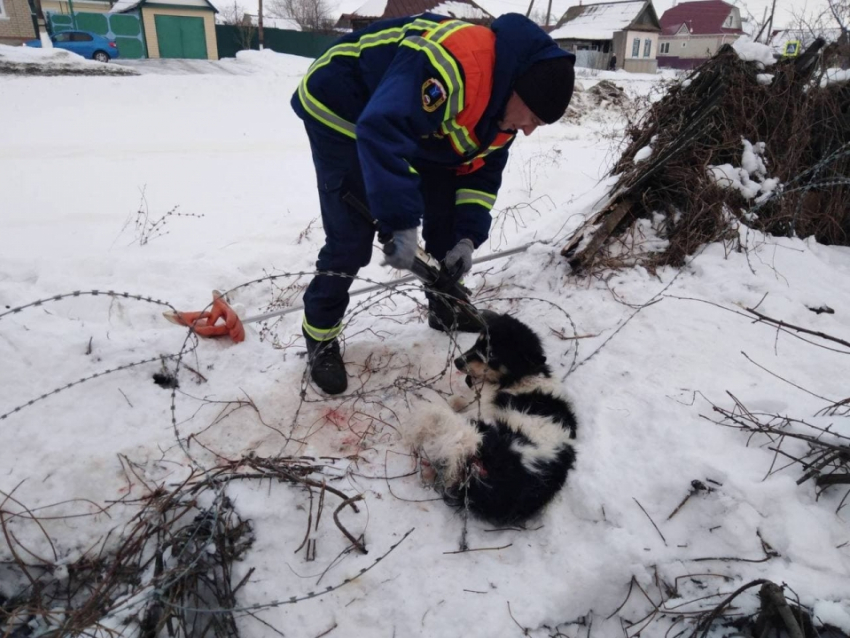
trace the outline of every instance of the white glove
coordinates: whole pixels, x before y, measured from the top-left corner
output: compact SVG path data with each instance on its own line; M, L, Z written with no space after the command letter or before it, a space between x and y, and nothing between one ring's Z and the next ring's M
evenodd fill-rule
M474 250L474 245L470 239L464 238L457 243L446 255L444 259L444 263L447 271L455 280L459 280L462 276L471 270L472 264L472 254Z
M413 265L418 245L416 228L412 228L394 232L391 241L386 244L384 249L385 258L384 265L389 265L395 268L409 270Z

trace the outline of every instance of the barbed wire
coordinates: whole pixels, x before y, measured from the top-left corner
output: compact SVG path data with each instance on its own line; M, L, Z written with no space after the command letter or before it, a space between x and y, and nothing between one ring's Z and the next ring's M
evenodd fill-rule
M192 327L187 327L185 338L178 353L159 355L101 371L57 387L25 402L0 415L0 421L66 390L107 375L127 370L156 361L174 361L172 375L177 378L183 365L182 360L185 355L198 347L198 339ZM94 289L90 290L78 290L36 300L10 309L0 314L0 319L67 299L88 296L128 299L163 306L174 312L178 312L170 302L139 294ZM424 308L423 302L412 294L424 288L414 283L397 285L387 285L359 302L346 313L343 322L350 324L358 317L372 308L397 295L407 299L418 309ZM452 354L460 349L456 331L451 330L451 326L442 326L447 334L450 342L443 370L424 378L414 379L409 377L397 378L390 383L367 390L376 393L395 389L403 392L414 391L433 384L451 368ZM340 277L380 286L385 284L367 277L332 271L298 271L268 275L242 283L223 293L228 296L256 285L287 279L320 276ZM175 439L187 459L197 468L202 469L205 465L191 453L188 447L189 438L181 435L177 417L177 387L171 387L170 400L171 423ZM576 336L577 331L574 321L562 307L551 301L538 298L516 296L507 298L489 297L478 302L494 302L498 301L519 302L535 300L547 303L565 315ZM311 368L308 363L301 380L300 402L293 415L292 426L296 425L301 409L301 404L324 401L323 397L312 399L307 397ZM364 396L366 392L361 388L355 392L335 397L341 399ZM429 289L429 293L450 301L455 299L449 294ZM578 343L576 343L569 372L575 370L578 353ZM202 311L209 311L213 305L211 301Z
M383 554L354 575L335 584L300 595L238 607L231 605L204 608L181 603L166 594L179 586L204 564L205 548L212 542L208 532L219 528L228 499L226 495L228 480L211 480L212 505L201 512L209 526L188 527L181 546L171 559L177 563L146 586L135 589L129 597L123 596L109 603L108 613L96 623L145 608L164 606L182 614L245 614L316 598L337 590L371 570L407 539L414 530L409 530ZM0 422L64 391L105 376L160 361L176 380L184 366L184 357L198 348L200 340L192 327L186 327L184 338L177 352L164 354L105 369L57 387L11 409L0 415ZM333 398L356 401L388 391L414 392L434 384L451 368L454 353L460 349L457 332L450 326L442 325L449 339L443 368L433 374L399 375L389 382L370 386L363 384L354 392ZM406 300L419 314L426 307L420 295L422 287L414 283L406 285L384 286L352 306L343 319L349 327L366 313L399 299ZM171 303L149 296L109 290L78 290L39 299L3 312L0 319L13 316L68 299L84 297L100 297L117 298L153 304L178 312ZM193 435L183 432L183 422L178 420L178 389L176 383L170 387L169 409L172 430L177 443L192 470L192 476L214 472L215 468L189 447ZM378 285L383 285L369 278L328 271L300 271L268 275L235 286L223 294L232 295L259 284L319 275L351 279ZM285 436L287 441L292 440L303 405L327 400L324 396L309 397L310 371L309 363L302 374L299 401L292 416L290 430ZM475 303L504 301L509 303L538 302L546 303L563 313L573 330L577 334L575 323L567 311L554 302L544 299L514 296L502 299L492 296ZM451 294L428 290L436 297L452 300ZM578 343L573 352L571 369L576 365ZM152 521L146 525L169 525L164 519L158 523ZM203 310L210 311L212 302Z
M293 596L287 599L274 601L229 609L200 609L166 603L170 606L186 611L209 613L234 613L255 611L283 606L300 602L325 595L341 588L367 573L375 567L407 539L416 529L412 528L403 535L401 539L391 546L382 555L378 557L368 566L359 570L354 576L346 578L335 585L328 586L318 591L312 591L300 596Z
M178 355L161 355L104 370L56 388L51 391L38 396L0 415L0 420L3 420L12 415L22 410L63 391L95 379L111 374L165 359L174 359Z
M108 296L114 298L123 298L146 302L170 308L173 312L178 311L168 302L152 298L154 297L124 292L116 292L112 290L103 291L94 289L92 290L79 290L68 293L64 293L41 299L16 307L9 309L4 312L0 313L0 320L9 315L18 314L25 310L42 306L48 303L61 301L70 298L75 298L89 296Z

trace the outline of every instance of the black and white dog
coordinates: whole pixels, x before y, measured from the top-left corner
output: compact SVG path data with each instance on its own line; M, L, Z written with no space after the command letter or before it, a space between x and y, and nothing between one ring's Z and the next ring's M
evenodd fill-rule
M425 463L433 468L435 485L449 504L467 508L477 516L496 524L520 523L539 512L563 486L568 472L574 465L576 454L571 442L576 437L576 420L564 391L552 377L539 337L527 326L513 317L485 311L483 315L487 325L472 348L455 360L456 367L467 374L467 384L481 391L480 411L475 418L467 418L455 412L447 405L434 405L420 412L406 438Z

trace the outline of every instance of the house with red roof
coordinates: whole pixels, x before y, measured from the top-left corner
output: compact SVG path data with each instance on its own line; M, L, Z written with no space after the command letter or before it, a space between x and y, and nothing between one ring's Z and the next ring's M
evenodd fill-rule
M494 17L472 0L368 0L353 13L342 15L336 26L340 28L362 29L379 20L417 15L425 12L429 12L467 21L472 23L489 25L493 21Z
M731 44L743 34L741 17L739 8L721 0L701 0L680 3L665 12L660 19L662 30L659 40L658 63L660 67L669 67L683 69L693 69L712 57L723 44Z

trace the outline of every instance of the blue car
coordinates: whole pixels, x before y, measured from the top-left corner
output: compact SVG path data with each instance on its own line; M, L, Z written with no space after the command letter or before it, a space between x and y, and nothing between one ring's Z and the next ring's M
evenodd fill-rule
M75 53L83 57L96 60L104 63L119 57L119 50L116 42L100 35L85 31L64 31L50 36L54 47L64 49ZM32 40L25 43L26 46L40 48L41 44L40 40Z

